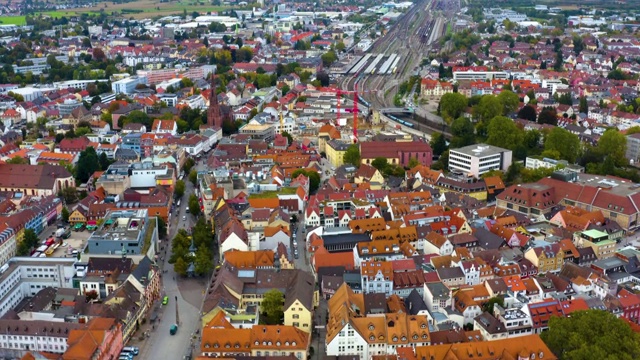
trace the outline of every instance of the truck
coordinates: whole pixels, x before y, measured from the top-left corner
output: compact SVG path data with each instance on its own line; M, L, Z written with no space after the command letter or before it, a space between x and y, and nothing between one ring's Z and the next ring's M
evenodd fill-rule
M67 239L70 237L71 233L70 229L66 228L59 228L61 229L57 229L55 233L55 237L61 239Z
M170 335L174 335L176 334L178 329L178 325L177 324L173 324L170 329Z

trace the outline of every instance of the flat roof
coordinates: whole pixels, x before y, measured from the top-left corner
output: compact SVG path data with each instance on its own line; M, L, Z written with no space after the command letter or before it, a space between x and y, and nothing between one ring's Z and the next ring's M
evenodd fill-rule
M495 155L506 152L511 152L511 150L506 149L490 145L484 144L477 144L475 145L466 146L461 148L453 149L451 151L477 157L482 157L486 156Z

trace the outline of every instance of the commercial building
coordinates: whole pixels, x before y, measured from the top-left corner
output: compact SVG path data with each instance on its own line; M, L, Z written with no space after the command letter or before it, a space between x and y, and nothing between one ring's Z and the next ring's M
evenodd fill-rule
M92 254L127 254L138 255L145 254L151 258L155 255L155 251L158 238L158 234L155 217L149 217L147 209L140 209L138 210L109 210L104 218L104 222L89 238L87 242L88 252Z
M142 76L132 76L112 83L112 91L116 94L122 93L127 94L132 94L138 84L146 84L146 78Z
M74 258L44 258L14 257L0 269L0 317L5 315L8 311L12 309L24 299L33 296L43 289L48 287L59 288L72 288L75 271L73 265L77 260Z
M264 141L269 142L273 140L275 136L275 128L274 124L270 124L266 123L265 124L261 124L255 121L250 121L249 123L241 127L239 130L240 133L249 135L252 139Z
M506 171L512 163L512 151L494 146L483 144L479 144L450 150L449 157L449 170L452 172L460 172L466 175L478 178L483 174L493 170L497 170Z

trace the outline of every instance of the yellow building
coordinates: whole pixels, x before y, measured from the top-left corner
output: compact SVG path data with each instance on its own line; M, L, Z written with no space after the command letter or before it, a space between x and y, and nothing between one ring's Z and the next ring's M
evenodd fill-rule
M69 219L69 223L73 225L80 223L84 224L88 221L87 220L84 214L78 209L76 209L70 214Z
M284 324L286 325L295 327L308 333L311 333L312 323L313 301L313 293L309 293L301 298L295 298L291 301L285 301L284 314ZM302 296L301 292L297 292Z
M555 243L542 247L534 247L526 251L524 255L527 260L531 261L532 264L538 268L538 273L554 272L559 271L564 263L564 253L559 244Z
M435 184L437 189L442 193L451 192L466 195L481 201L487 201L487 190L486 185L483 181L471 182L461 181L445 177L440 177Z
M331 140L326 143L326 147L325 147L327 159L331 163L334 168L344 165L344 156L346 152L350 145L350 144L344 142L339 140Z

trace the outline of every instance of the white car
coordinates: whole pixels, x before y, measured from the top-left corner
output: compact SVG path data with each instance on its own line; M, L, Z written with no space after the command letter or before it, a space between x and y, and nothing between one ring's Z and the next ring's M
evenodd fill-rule
M186 216L183 215L183 219L182 217L183 221L186 221Z

